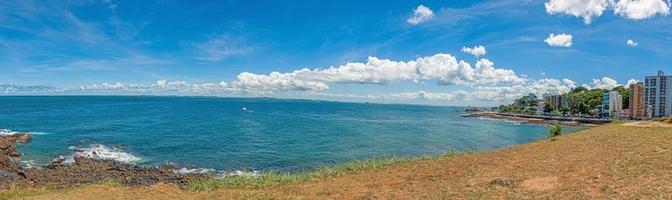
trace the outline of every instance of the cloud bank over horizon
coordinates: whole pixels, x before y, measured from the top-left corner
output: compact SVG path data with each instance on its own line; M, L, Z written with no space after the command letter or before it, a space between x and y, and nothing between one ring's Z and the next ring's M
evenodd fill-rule
M268 74L258 74L247 72L240 73L231 81L200 83L193 83L177 80L173 81L159 80L152 84L140 84L116 82L112 83L105 82L91 85L83 85L77 88L61 88L46 86L38 86L0 85L0 94L6 95L21 94L119 94L150 95L197 95L220 96L270 96L294 98L337 99L351 101L405 102L423 104L447 104L464 105L470 103L478 103L488 105L494 105L511 101L518 97L532 93L540 96L544 94L559 94L568 92L577 86L576 82L568 78L558 79L547 78L535 80L516 74L513 70L494 66L494 62L484 58L478 59L474 65L448 54L441 53L406 61L397 61L369 56L366 62L351 62L327 68L301 69L289 72L272 72ZM363 85L389 85L398 82L409 82L416 85L435 84L441 87L460 87L460 89L443 92L435 92L422 90L410 92L396 92L373 94L347 94L330 92L330 86L340 84ZM591 89L611 89L622 85L607 76L581 86Z

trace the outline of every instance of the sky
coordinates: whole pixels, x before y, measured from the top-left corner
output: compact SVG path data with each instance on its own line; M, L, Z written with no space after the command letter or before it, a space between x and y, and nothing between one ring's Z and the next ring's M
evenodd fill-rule
M502 0L470 1L456 0L424 1L352 0L330 1L305 0L223 1L162 0L152 1L101 0L63 1L0 0L0 95L42 94L165 95L191 95L295 98L346 101L472 106L499 105L531 92L538 95L563 93L577 86L607 89L643 80L645 75L655 75L658 69L672 73L672 19L670 15L670 0Z

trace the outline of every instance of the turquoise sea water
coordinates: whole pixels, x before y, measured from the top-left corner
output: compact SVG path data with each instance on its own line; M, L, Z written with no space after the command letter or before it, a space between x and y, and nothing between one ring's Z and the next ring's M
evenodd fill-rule
M326 164L340 163L353 160L387 156L410 156L441 155L450 150L484 150L504 147L545 138L549 127L538 125L522 125L507 121L460 117L461 108L401 105L361 104L300 100L179 97L73 96L58 96L54 97L0 97L0 129L7 129L0 133L23 132L35 133L31 144L19 146L19 150L24 153L23 162L35 164L44 164L59 156L70 156L76 148L79 154L119 160L144 165L154 165L170 162L188 168L202 168L226 171L243 170L299 170Z

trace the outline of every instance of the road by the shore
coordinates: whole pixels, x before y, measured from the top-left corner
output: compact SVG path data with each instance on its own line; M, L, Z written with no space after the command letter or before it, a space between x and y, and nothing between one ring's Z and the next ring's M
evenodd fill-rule
M606 124L613 122L609 119L578 118L572 117L549 116L531 115L508 113L486 112L477 112L475 113L467 113L462 116L467 117L480 117L494 119L501 119L519 122L529 124L547 124L552 125L559 124L567 126L590 126Z

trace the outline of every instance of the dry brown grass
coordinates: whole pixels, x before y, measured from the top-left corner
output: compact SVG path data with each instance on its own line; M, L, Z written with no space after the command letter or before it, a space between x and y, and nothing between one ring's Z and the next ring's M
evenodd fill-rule
M501 150L409 162L374 170L267 187L259 189L223 189L212 191L185 191L170 185L161 184L149 187L131 188L98 185L64 191L55 191L15 197L30 199L672 199L672 128L648 128L618 125L613 124L597 127L577 133L560 137L553 141L541 141ZM491 186L490 181L498 176L513 179L513 186Z

